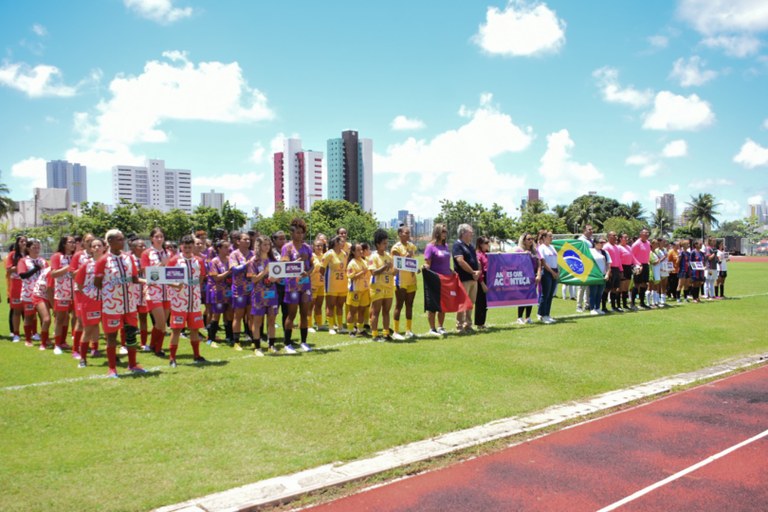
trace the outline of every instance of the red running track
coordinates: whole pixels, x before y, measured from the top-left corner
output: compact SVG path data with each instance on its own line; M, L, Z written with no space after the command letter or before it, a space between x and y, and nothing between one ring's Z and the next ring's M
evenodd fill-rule
M711 511L768 510L768 365L760 368L668 396L659 400L551 434L496 453L402 480L313 508L315 512L414 511L592 511L608 507L728 449L733 451L617 508L623 511ZM733 449L738 444L756 437L742 447Z

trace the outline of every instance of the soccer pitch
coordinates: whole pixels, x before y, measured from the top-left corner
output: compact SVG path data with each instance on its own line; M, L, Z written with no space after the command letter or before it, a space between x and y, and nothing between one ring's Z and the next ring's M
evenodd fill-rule
M79 369L69 354L58 356L8 341L6 293L3 280L0 336L0 482L0 510L144 510L327 463L360 458L391 447L677 373L695 370L725 359L768 351L768 263L730 262L726 291L731 300L676 305L660 310L602 316L581 315L550 325L515 326L516 308L490 310L487 333L385 344L324 333L310 334L311 353L257 358L251 352L203 346L203 354L211 363L202 367L193 365L190 344L182 338L177 369L168 368L167 361L140 353L139 362L151 372L143 376L127 376L123 365L119 380L107 380L106 358L91 359L89 368ZM414 331L422 334L428 330L420 289L416 299ZM553 316L575 315L575 301L554 300ZM454 327L454 315L447 315L446 329Z

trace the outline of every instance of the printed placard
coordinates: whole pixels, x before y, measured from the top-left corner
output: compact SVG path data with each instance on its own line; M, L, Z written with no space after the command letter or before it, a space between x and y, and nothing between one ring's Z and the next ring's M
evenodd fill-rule
M294 261L292 262L271 262L268 264L269 270L269 278L272 279L295 278L300 277L303 272L303 262L299 261Z
M187 284L187 267L150 266L145 268L145 275L148 284L164 285Z
M690 265L693 270L697 271L701 271L705 270L705 266L704 266L703 262L691 262Z
M416 273L418 272L418 261L416 258L412 258L400 256L394 256L394 266L395 270Z

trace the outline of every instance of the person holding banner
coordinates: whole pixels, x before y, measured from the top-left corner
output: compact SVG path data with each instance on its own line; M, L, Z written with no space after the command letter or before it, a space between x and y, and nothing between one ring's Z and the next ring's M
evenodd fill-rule
M540 316L542 323L549 324L556 323L555 319L551 317L551 307L559 274L557 250L551 246L552 236L552 232L548 231L540 235L538 250L542 270L541 275L541 299L538 309L538 315Z
M347 280L346 271L348 254L344 252L344 240L341 236L337 235L330 239L330 249L322 257L320 270L324 275L327 317L329 321L329 334L334 335L342 330L344 323L344 309L347 293Z
M520 237L515 252L526 253L530 255L532 267L534 271L536 287L538 288L541 282L543 265L534 239L534 235L524 232ZM518 306L518 313L517 324L531 324L532 305L526 306ZM553 295L554 297L554 288Z
M170 303L167 290L165 285L153 284L148 282L145 288L145 295L147 306L153 322L153 328L150 335L150 346L157 357L166 357L163 348L167 316L170 309ZM145 250L141 257L141 265L144 275L139 277L146 277L146 268L152 266L166 266L169 258L168 254L163 247L165 239L163 230L159 227L154 227L150 233L151 247Z
M370 323L372 332L373 341L392 341L390 330L390 312L394 295L394 267L392 257L387 251L388 245L388 233L382 229L377 229L374 233L374 246L376 250L370 258L371 286L370 290L371 304ZM383 338L379 336L378 322L380 314L382 318Z
M258 236L255 242L254 249L256 253L255 257L248 266L247 275L253 284L253 290L251 296L251 331L255 334L260 332L265 316L267 323L268 349L270 353L276 353L275 340L276 342L275 325L278 302L276 286L269 278L269 263L273 261L272 256L270 237ZM261 349L261 336L255 336L254 341L255 345L254 354L260 357L265 355Z
M304 271L300 278L285 278L285 290L284 301L287 306L287 313L284 325L285 351L290 354L297 353L291 342L291 338L297 312L299 313L299 319L301 347L306 353L312 350L307 343L307 338L312 299L309 275L312 269L312 249L304 240L307 228L305 221L300 218L294 218L290 223L291 241L286 243L282 248L281 261L301 261Z
M448 276L452 274L450 266L451 254L446 244L447 232L446 225L437 223L434 227L431 241L426 245L424 256L425 259L424 268L429 270L437 274ZM441 337L446 334L444 327L445 313L442 311L433 311L427 310L430 329L428 336ZM437 327L435 321L437 315Z
M393 339L398 340L406 339L400 333L400 319L403 306L405 306L406 326L406 330L405 337L410 338L414 336L412 331L413 305L417 289L416 278L416 273L403 270L398 270L395 276L395 294L396 302L393 315L394 323L394 331L392 335ZM398 233L399 241L391 248L391 255L394 257L415 258L417 252L417 248L410 240L411 233L409 226L403 225L398 228Z
M690 254L691 278L691 291L695 303L700 303L700 289L703 284L705 279L704 276L705 267L704 263L705 259L705 255L701 250L701 242L697 240L693 242L693 244Z
M480 236L477 240L477 256L480 274L478 281L478 285L477 294L475 302L474 315L474 324L478 329L483 330L486 328L486 322L488 306L487 305L487 296L488 288L486 282L486 277L488 269L488 258L487 254L490 249L490 239L484 236Z
M452 250L453 262L453 267L474 306L477 294L478 282L480 275L479 265L475 248L471 243L473 236L473 229L471 225L467 224L460 224L457 229L458 239L454 242ZM467 310L457 312L456 320L457 322L457 332L462 333L469 333L473 332L472 325L472 308Z

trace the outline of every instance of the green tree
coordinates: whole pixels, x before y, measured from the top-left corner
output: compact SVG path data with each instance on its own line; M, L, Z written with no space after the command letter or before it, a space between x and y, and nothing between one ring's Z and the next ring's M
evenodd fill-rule
M210 234L214 228L223 226L222 216L219 210L212 207L199 205L194 210L191 218L191 222L194 230L204 230Z
M540 200L535 200L527 203L524 209L524 213L538 214L542 213L546 213L548 209L548 205Z
M447 225L448 235L448 240L454 240L457 236L457 229L460 224L466 223L476 227L481 215L486 210L483 206L477 203L473 205L461 199L455 203L446 199L440 201L441 207L441 211L435 219L435 223L441 223Z
M707 231L718 225L718 221L716 217L719 213L716 208L721 204L715 202L715 198L710 193L703 193L695 197L691 196L691 201L686 204L690 209L689 222L692 227L698 225L701 229L701 236L703 242L706 237Z
M568 207L565 212L565 216L568 228L574 233L581 233L583 229L587 224L591 224L596 232L603 231L603 225L606 219L617 216L623 215L625 205L623 205L614 199L598 195L582 195L574 200Z
M12 212L16 209L16 203L7 195L11 192L8 187L5 183L0 183L0 218L1 218Z
M182 210L178 209L173 209L165 214L160 227L162 227L165 234L166 240L179 241L183 236L192 232L192 224L190 216Z
M378 223L372 214L363 210L359 204L341 200L321 200L313 203L308 221L310 231L313 237L319 233L323 233L330 238L340 226L347 230L349 241L371 241L374 232L378 227Z
M651 225L652 229L651 234L652 237L661 237L666 235L672 231L672 220L666 210L659 208L653 212L651 219Z
M554 233L564 233L568 231L564 218L560 218L556 214L544 213L532 214L524 213L515 225L511 234L511 238L516 242L519 237L522 233L526 233L537 234L540 229L545 229Z
M242 228L247 223L247 215L242 211L231 205L227 199L223 205L221 211L221 216L223 227L229 231L238 230Z
M645 227L643 222L637 219L629 218L622 216L618 216L614 217L611 217L605 220L603 224L603 232L606 233L612 231L618 234L622 233L626 233L630 236L637 236L644 227Z
M112 219L108 211L106 206L98 202L90 203L84 202L80 204L80 214L71 233L83 235L87 233L91 233L95 236L100 238L104 237L105 233L112 227Z
M131 203L123 199L115 208L110 216L111 220L110 224L112 228L120 229L125 235L146 233L148 231L147 226L146 209L142 206L136 203Z
M260 233L268 236L278 231L283 231L288 233L291 221L295 218L301 218L308 222L308 228L309 232L307 238L314 237L317 232L308 220L308 214L299 208L294 207L286 210L280 203L277 208L272 217L259 217L252 227Z
M476 234L499 239L508 239L513 235L515 224L500 205L494 203L490 209L481 212L477 221L477 225L474 226ZM546 205L537 200L535 203L539 203L545 207L541 213L546 210ZM535 211L539 208L532 208L531 211Z
M634 219L645 222L645 212L640 202L634 201L626 205L622 205L620 213L617 214L617 216L622 216L626 217L630 219Z

